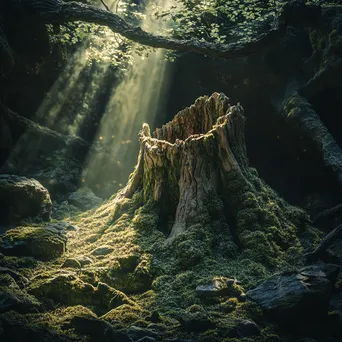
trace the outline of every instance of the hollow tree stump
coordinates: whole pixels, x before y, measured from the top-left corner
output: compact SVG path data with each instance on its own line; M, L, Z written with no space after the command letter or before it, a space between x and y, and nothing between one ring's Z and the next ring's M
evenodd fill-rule
M290 206L258 178L256 170L249 168L244 135L244 111L240 104L232 106L224 94L215 93L209 97L202 97L196 100L195 104L179 112L173 120L151 134L149 126L144 124L139 134L140 148L137 166L131 175L127 185L119 194L119 198L131 198L135 193L141 192L144 203L153 203L158 207L160 216L171 221L172 225L167 241L171 242L190 227L199 222L199 218L205 215L214 221L213 213L228 225L231 234L244 249L265 249L275 257L283 250L299 245L297 235L308 222L307 216L302 210Z

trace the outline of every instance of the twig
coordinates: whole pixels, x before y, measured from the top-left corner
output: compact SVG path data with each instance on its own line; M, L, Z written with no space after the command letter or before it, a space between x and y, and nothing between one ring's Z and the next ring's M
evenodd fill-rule
M103 5L104 6L106 10L110 12L110 9L109 8L103 0L100 0Z

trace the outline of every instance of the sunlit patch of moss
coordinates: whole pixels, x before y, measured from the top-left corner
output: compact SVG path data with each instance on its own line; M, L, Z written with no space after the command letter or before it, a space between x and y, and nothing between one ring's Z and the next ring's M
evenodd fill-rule
M128 326L131 325L144 322L144 318L147 314L146 310L145 312L140 306L134 305L123 304L111 310L101 317L103 319L109 322L109 323L113 322L118 321ZM146 322L145 325L147 325Z
M303 230L307 232L308 222L305 212L290 206L262 181L255 170L249 168L246 175L232 173L227 180L227 199L210 192L200 214L188 221L185 231L176 236L170 246L165 244L165 230L161 225L160 208L152 201L144 202L144 191L137 191L131 199L113 198L95 210L70 218L69 223L79 226L78 232L70 235L66 254L56 262L39 263L29 272L32 279L31 289L39 297L70 305L84 304L109 322L119 321L122 326L127 327L133 324L145 326L152 322L162 325L170 336L179 336L179 320L186 314L203 312L209 320L216 321L218 327L198 335L199 341L232 340L229 336L236 327L237 321L248 318L262 323L261 312L248 302L243 301L242 292L266 279L275 270L296 262L302 254L303 247L299 237ZM207 283L215 277L238 279L241 283L234 293L207 301L196 295L196 285ZM59 268L65 258L90 258L91 262L74 271ZM91 255L92 251L101 246L111 247L113 251L104 255ZM52 311L50 321L57 327L63 324L56 315L58 311ZM53 277L64 280L52 286L50 281ZM262 329L262 337L272 336L272 332ZM112 295L113 291L124 291L123 297ZM187 332L181 332L182 337L188 338ZM263 340L258 337L253 341Z
M52 230L45 227L37 227L23 226L6 231L0 238L0 251L2 251L6 254L12 254L20 256L29 256L45 260L55 258L60 256L65 252L66 238Z

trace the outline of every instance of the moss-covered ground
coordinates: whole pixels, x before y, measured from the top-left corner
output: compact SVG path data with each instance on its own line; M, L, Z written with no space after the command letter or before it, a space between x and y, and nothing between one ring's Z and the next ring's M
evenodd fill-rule
M160 220L158 206L152 202L144 203L142 192L136 192L131 199L112 198L96 209L71 217L65 217L63 221L76 228L66 233L68 239L65 253L56 259L44 261L30 257L5 256L0 262L1 266L17 270L29 280L22 291L37 298L41 303L39 309L26 313L11 311L1 314L4 322L47 329L55 334L65 336L72 340L93 340L90 335L75 328L75 317L99 318L123 330L133 325L147 328L153 326L163 332L163 338L176 337L192 338L201 341L236 341L238 323L245 319L251 319L261 326L261 335L239 339L243 341L281 341L282 337L265 321L261 312L255 305L245 300L244 292L268 277L274 272L295 267L305 248L304 242L314 243L318 236L310 226L304 212L287 204L259 179L256 171L251 169L243 179L233 175L229 181L229 192L235 195L227 199L211 198L203 209L203 213L189 224L187 229L176 237L170 245L165 243L168 233ZM229 291L220 297L203 298L196 295L196 286L209 283L214 279L236 279ZM39 233L43 228L28 229L26 234ZM228 215L222 216L228 202ZM37 252L41 248L37 242Z

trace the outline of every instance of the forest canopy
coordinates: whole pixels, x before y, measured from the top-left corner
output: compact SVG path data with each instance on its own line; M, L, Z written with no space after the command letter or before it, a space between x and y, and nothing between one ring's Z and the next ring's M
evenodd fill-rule
M246 56L270 45L284 35L285 29L289 24L302 25L314 25L319 22L321 6L337 5L332 1L311 0L307 1L297 0L286 1L272 0L263 1L245 0L224 1L220 0L191 1L187 0L177 1L177 5L166 10L155 8L154 16L160 20L172 22L170 27L159 35L146 32L140 28L140 20L144 15L140 2L114 1L111 5L104 2L90 1L74 2L55 0L28 0L22 1L3 0L0 6L0 40L3 51L12 56L11 48L6 37L6 33L13 24L13 19L18 22L22 19L34 21L38 20L46 24L52 24L55 29L49 32L57 32L60 40L67 44L75 44L83 39L89 34L99 30L98 25L102 25L128 39L153 48L162 48L184 52L192 51L214 57L231 58L241 56ZM62 25L57 29L57 25Z

